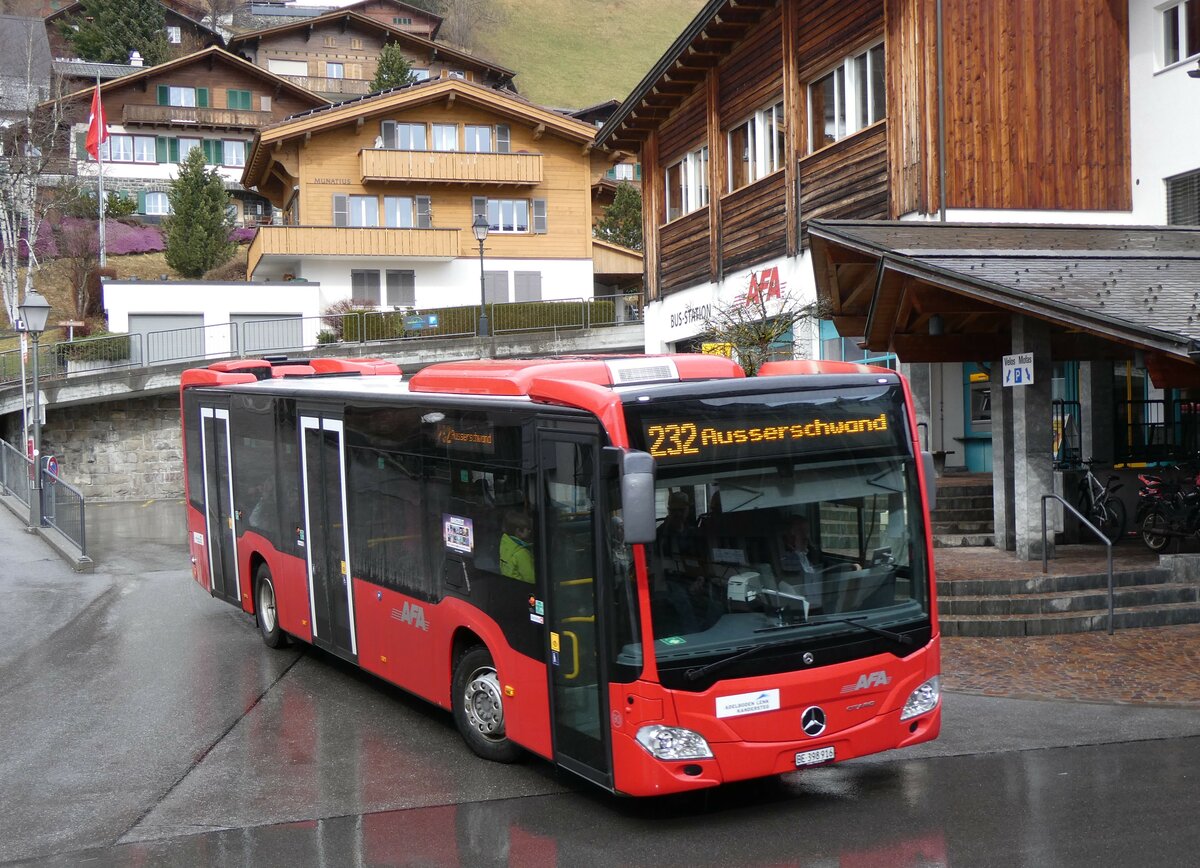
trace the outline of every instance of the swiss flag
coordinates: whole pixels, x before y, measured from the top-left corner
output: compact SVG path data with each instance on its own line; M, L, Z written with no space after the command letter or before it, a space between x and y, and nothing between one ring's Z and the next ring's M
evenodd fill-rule
M86 149L94 159L99 159L99 151L101 146L109 137L106 121L100 96L99 88L97 87L94 92L89 120L89 125L85 142Z

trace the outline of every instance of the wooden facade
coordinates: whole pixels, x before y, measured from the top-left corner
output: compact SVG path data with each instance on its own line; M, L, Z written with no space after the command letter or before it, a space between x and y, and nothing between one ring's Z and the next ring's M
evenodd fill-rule
M201 24L198 19L204 12L184 4L163 3L165 26L178 28L180 39L179 43L167 43L167 57L171 60L180 58L212 46L223 46L224 42L220 34ZM78 58L78 54L64 36L60 28L62 23L84 14L81 3L72 3L45 17L46 32L51 46L52 56L58 59Z
M807 243L805 227L813 217L883 219L937 211L940 206L938 136L937 35L934 3L917 0L734 0L709 5L602 130L599 143L612 151L640 156L643 172L646 284L650 298L710 281L721 282L727 272L801 250ZM964 209L1127 210L1132 206L1129 141L1128 9L1109 0L1072 0L1048 5L1032 0L967 0L944 4L945 206ZM824 146L825 120L816 131L810 121L810 85L883 43L882 93L886 110ZM783 166L748 185L730 191L729 131L781 100L785 118ZM707 145L708 204L667 222L667 173L687 155Z
M324 226L264 226L259 228L249 249L247 273L252 274L263 256L271 255L298 258L306 256L383 257L420 257L424 259L452 259L460 255L460 229L392 229L378 228L370 229Z
M427 10L395 0L360 0L360 2L343 5L342 10L350 10L378 21L383 24L410 32L428 39L435 39L443 19Z
M306 227L333 227L336 196L375 197L381 226L384 220L385 196L428 197L431 229L456 231L456 256L478 256L478 248L470 229L477 197L529 203L529 231L493 232L487 238L488 257L543 259L591 259L591 145L595 127L531 105L504 92L455 80L440 80L299 117L264 132L256 142L242 180L290 214L289 222ZM384 121L424 126L428 145L433 125L456 128L460 150L467 126L508 128L510 153L477 153L375 148ZM535 210L544 207L544 232L535 224ZM443 170L459 170L458 179L445 177ZM359 255L352 246L339 255ZM372 229L347 229L372 234Z

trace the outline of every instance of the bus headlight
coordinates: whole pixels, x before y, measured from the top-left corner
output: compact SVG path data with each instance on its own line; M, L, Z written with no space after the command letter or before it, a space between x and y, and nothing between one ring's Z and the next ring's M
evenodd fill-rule
M940 699L940 676L934 676L922 684L911 693L903 708L900 720L905 720L927 712L936 707Z
M712 752L704 738L697 733L687 729L657 725L640 727L636 736L637 741L649 752L658 759L671 760L687 760L713 757Z

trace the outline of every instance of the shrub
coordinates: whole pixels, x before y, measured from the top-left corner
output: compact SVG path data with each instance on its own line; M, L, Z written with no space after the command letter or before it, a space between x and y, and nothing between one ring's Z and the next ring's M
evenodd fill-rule
M252 227L237 227L232 230L229 235L229 241L236 244L246 244L251 242L255 236L258 228Z
M325 345L335 343L338 341L338 337L332 330L324 329L317 333L317 345Z
M345 337L344 332L347 327L351 328L356 336L348 339L357 341L357 325L360 318L347 316L346 314L366 312L375 308L360 300L344 299L327 306L323 316L323 322L329 327L329 331L334 335L334 340L341 340Z
M244 281L247 275L247 263L244 257L238 256L224 264L213 268L204 275L204 280L229 282Z
M61 363L67 360L82 361L110 361L127 360L130 356L131 337L127 334L107 335L101 334L83 341L56 345L55 351Z

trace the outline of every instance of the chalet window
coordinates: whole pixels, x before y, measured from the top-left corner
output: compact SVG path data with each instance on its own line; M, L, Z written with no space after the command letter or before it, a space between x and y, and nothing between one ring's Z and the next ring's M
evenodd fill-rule
M460 70L447 70L445 74L447 78L454 78L462 80L466 80L466 75L464 71Z
M348 200L349 227L375 227L379 226L378 215L378 198L375 196L349 195Z
M199 148L203 148L202 140L195 138L184 138L180 137L178 141L176 159L175 161L180 162L186 159L192 149Z
M156 139L152 136L135 136L133 143L133 156L134 162L141 163L148 163L153 164L158 162L157 155Z
M393 17L393 24L402 25L412 25L414 20L410 17Z
M149 215L166 215L171 213L169 200L166 192L147 192L142 195L143 213Z
M527 200L519 199L490 199L483 197L473 197L473 216L485 215L489 222L489 231L499 233L523 233L546 234L547 228L546 199ZM530 222L530 211L533 215L532 228Z
M326 77L330 79L343 79L345 76L344 64L339 62L326 62Z
M394 228L432 228L431 217L431 200L429 196L384 196L385 227Z
M410 72L413 77L414 81L427 81L430 77L430 71L426 68L410 68Z
M241 90L229 89L227 92L227 108L233 110L251 110L252 106L252 95L250 90Z
M179 107L208 107L208 88L181 87L177 86L159 85L157 89L158 104Z
M279 75L308 76L309 70L307 61L302 61L268 58L267 61L268 72Z
M809 109L810 151L818 150L881 120L886 114L884 51L883 43L879 43L845 60L831 71L809 84Z
M1200 169L1166 179L1167 195L1167 223L1173 225L1200 225Z
M390 121L384 121L381 125L381 135L384 148L404 150L426 150L426 129L424 124L402 123Z
M1162 34L1162 65L1167 66L1200 55L1200 0L1183 0L1159 11Z
M641 179L641 168L639 163L622 163L608 169L605 174L608 179L620 181L633 181Z
M705 145L689 153L681 160L667 167L666 174L666 220L670 221L706 206L709 201L708 176L709 148Z
M515 302L534 302L542 300L542 276L540 271L514 271Z
M361 38L356 37L352 37L350 41L350 47L353 49L363 49L363 42Z
M378 270L356 270L351 270L351 297L354 303L375 306L379 306L381 302L380 289L380 274Z
M495 149L496 153L510 153L511 149L511 130L508 124L499 124L495 126L496 140L496 145Z
M181 44L182 40L181 28L178 26L166 26L167 41L171 44Z
M133 137L128 135L110 135L108 141L102 144L100 148L101 157L106 162L134 162L134 152Z
M783 167L784 153L784 119L783 102L778 102L772 106L759 110L749 119L730 130L727 135L728 159L728 189L731 193Z
M405 306L411 307L415 305L415 272L411 270L396 270L390 269L385 271L386 285L386 304L394 307Z
M229 167L242 167L245 165L246 153L246 143L240 140L224 140L222 143L222 165Z
M456 124L436 124L432 124L433 150L438 151L458 151L458 128Z
M325 35L323 38L323 45L326 47L337 47L337 40L335 36L331 35Z
M488 126L467 124L464 128L464 151L472 153L490 153L492 149L492 128Z

